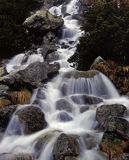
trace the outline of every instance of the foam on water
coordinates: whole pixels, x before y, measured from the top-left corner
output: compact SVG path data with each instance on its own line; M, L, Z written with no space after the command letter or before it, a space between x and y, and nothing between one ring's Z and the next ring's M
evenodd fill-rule
M25 69L26 67L32 63L39 61L39 62L43 62L43 58L41 54L32 54L28 57L26 62L24 63L23 64L24 58L27 56L23 53L18 55L17 55L11 59L7 65L6 66L7 72L17 72L17 71Z

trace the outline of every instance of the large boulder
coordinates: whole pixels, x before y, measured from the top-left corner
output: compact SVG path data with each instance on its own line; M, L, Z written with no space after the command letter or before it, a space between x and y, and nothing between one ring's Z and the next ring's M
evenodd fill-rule
M15 114L18 115L19 121L23 124L24 128L24 134L31 134L41 130L45 128L46 128L47 124L46 120L45 119L44 113L42 112L40 108L33 106L27 106L29 107L24 107L26 108L22 109Z
M122 136L126 138L127 137L129 137L129 122L126 120L122 118L114 117L108 117L104 124L103 123L103 128L107 131L112 132L116 132Z
M47 31L48 32L51 30L56 30L60 28L63 24L64 23L62 18L60 17L55 16L51 14L48 10L44 9L37 11L36 13L29 17L24 21L24 25L28 28L29 31L35 32L39 32L43 34L44 33L45 35Z
M33 86L40 86L41 84L41 82L43 82L47 80L49 79L47 78L51 78L56 74L57 74L60 67L58 63L50 64L43 62L45 63L39 62L35 62L31 64L28 67L23 70L20 71L13 76L15 76L17 80L22 81L26 83L28 83Z
M114 104L110 105L103 105L97 108L96 113L96 120L98 121L100 125L104 127L106 124L104 123L106 123L108 118L113 117L121 117L125 115L123 114L125 114L127 110L126 107L120 104Z
M105 131L100 144L100 149L108 155L109 159L113 159L114 160L121 157L121 159L119 160L123 160L122 156L123 158L124 153L128 152L129 146L129 123L126 119L122 118L125 115L126 111L126 107L120 104L115 104L111 105L104 105L97 108L96 114L96 118L100 125L104 130ZM124 159L126 160L126 158L124 155Z
M58 138L54 146L53 151L53 160L63 160L68 158L69 156L69 159L74 159L78 157L80 153L80 146L76 136L67 135L62 133Z
M34 160L33 156L29 155L31 154L23 153L16 154L6 153L2 153L4 154L0 154L0 160Z
M115 132L105 132L103 136L102 140L100 144L100 149L108 155L109 159L116 160L128 160L128 156L129 157L127 154L124 153L128 153L129 147L129 139L127 139L123 136L122 136Z

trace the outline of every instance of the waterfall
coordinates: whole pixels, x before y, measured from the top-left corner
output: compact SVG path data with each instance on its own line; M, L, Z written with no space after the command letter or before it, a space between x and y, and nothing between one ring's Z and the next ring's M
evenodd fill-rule
M98 138L96 146L98 146L103 134L102 132L96 132L97 121L95 120L96 112L97 107L103 104L119 102L122 104L126 99L126 104L129 104L126 98L121 99L117 91L114 86L108 78L101 73L98 74L93 77L85 78L87 77L76 78L72 76L68 78L64 76L66 72L72 71L74 70L67 61L69 57L75 53L79 38L83 33L80 28L78 20L72 18L73 15L78 13L78 0L71 0L66 6L66 11L69 15L64 16L61 9L63 5L51 7L50 12L56 15L62 15L64 21L64 25L62 31L62 36L59 43L59 47L56 52L58 53L59 59L55 62L59 62L61 67L60 70L60 74L45 85L46 86L39 89L45 94L44 99L41 98L37 100L40 101L40 109L44 112L46 120L48 124L47 128L38 132L34 134L25 136L22 131L19 127L20 123L18 117L14 114L10 122L5 135L3 139L0 144L0 153L10 152L13 153L25 152L28 153L33 153L34 147L35 142L37 142L38 138L42 136L44 137L50 133L58 132L46 142L42 149L41 153L37 160L51 160L53 147L57 139L61 132L68 134L72 134L81 136L86 134L91 135L97 140ZM12 58L7 65L7 72L14 72L23 69L33 62L39 61L43 62L44 60L39 51L38 54L31 54L24 62L25 54L20 54ZM106 159L104 155L101 155L96 147L92 149L88 150L84 144L81 155L78 158L78 160L104 160ZM36 100L37 89L33 96L31 104ZM67 46L66 48L61 47L63 44ZM20 136L16 133L20 131Z

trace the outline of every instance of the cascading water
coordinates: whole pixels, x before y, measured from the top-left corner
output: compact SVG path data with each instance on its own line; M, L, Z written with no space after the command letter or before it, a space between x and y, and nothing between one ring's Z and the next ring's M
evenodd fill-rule
M45 146L43 146L40 155L37 159L40 160L44 159L47 160L51 160L53 156L51 156L54 144L61 132L68 134L80 135L81 139L80 142L82 145L82 150L81 154L78 159L81 160L105 160L105 157L99 153L98 149L98 145L102 137L103 133L99 132L95 130L97 123L95 119L96 112L96 108L102 104L113 103L117 102L121 103L125 102L128 107L129 105L128 101L125 97L121 100L118 93L111 82L104 75L100 73L91 78L87 78L81 77L77 79L74 77L69 77L71 78L64 77L64 72L69 72L74 70L66 60L75 52L79 37L84 33L80 29L80 24L79 26L78 21L72 18L72 15L77 14L78 12L77 0L71 0L69 4L66 5L66 11L68 14L67 16L63 16L64 22L64 27L62 30L62 38L60 39L59 48L56 50L60 57L58 61L61 67L60 74L51 81L47 83L45 88L39 88L45 94L45 98L40 100L40 107L44 113L46 120L48 123L48 127L45 129L32 135L24 136L26 135L17 135L17 131L19 131L18 124L19 122L15 114L10 122L5 135L3 139L0 144L0 153L8 152L17 153L21 152L32 153L34 152L34 144L37 139L41 136L45 136L50 133L54 133L52 137L48 140ZM15 71L22 69L27 66L31 63L37 61L43 62L43 57L39 54L34 54L30 56L26 62L22 64L24 54L20 54L15 57L7 64L7 68L8 72ZM96 139L96 146L89 150L84 142L83 135L89 135ZM88 98L93 95L93 98L97 98L102 101L97 102L95 105L91 103L87 105L86 101L80 101L80 97L84 98ZM61 4L59 7L52 7L49 11L53 14L59 15L63 15L61 10L62 6ZM31 105L36 98L36 92L32 98ZM81 110L84 106L86 110L82 113ZM68 47L64 47L62 48L63 44ZM62 102L64 106L62 109Z

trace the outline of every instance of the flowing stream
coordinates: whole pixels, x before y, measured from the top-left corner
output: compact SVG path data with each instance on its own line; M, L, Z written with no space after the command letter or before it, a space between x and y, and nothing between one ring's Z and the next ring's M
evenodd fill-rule
M42 148L42 152L38 158L38 160L52 160L52 155L51 157L53 147L56 140L61 132L68 134L80 135L82 143L82 150L78 160L105 160L106 158L99 152L98 147L102 137L103 133L96 130L97 121L95 120L96 112L96 108L103 104L111 104L116 103L124 104L129 108L129 103L127 99L123 97L121 98L113 85L107 77L100 73L95 76L91 78L81 78L81 77L77 79L73 77L67 78L64 76L66 72L73 71L73 73L75 69L71 68L67 60L76 50L76 46L79 38L83 33L80 29L80 26L77 20L72 18L73 15L78 13L78 0L71 0L66 6L67 16L64 16L61 9L62 5L57 7L55 6L50 9L50 12L59 16L62 16L64 20L64 26L62 30L62 37L60 40L59 47L57 51L59 55L59 60L56 61L61 64L60 74L51 81L47 83L45 88L40 88L40 91L44 93L45 97L44 99L38 99L41 108L45 115L46 120L48 123L48 127L45 129L32 135L25 136L22 130L23 127L18 120L15 114L13 116L7 129L4 137L0 144L0 153L10 152L15 153L23 152L32 153L34 152L34 144L38 137L53 133L53 135L46 143ZM44 62L43 58L40 53L30 56L27 62L23 66L22 62L24 54L17 55L7 64L7 68L8 72L15 71L23 69L27 66L33 62L38 61ZM86 95L97 97L103 99L103 102L93 105L89 105L84 102L82 97ZM84 140L83 139L84 135L91 135L96 142L95 146L91 149L87 149L88 144L84 144ZM57 108L57 104L61 104L59 103L68 104L63 109ZM31 103L33 103L36 98L37 89L32 99ZM62 44L69 46L66 48L62 48ZM83 112L79 111L83 108L87 109ZM19 137L16 132L20 132L21 134Z

